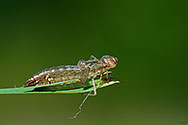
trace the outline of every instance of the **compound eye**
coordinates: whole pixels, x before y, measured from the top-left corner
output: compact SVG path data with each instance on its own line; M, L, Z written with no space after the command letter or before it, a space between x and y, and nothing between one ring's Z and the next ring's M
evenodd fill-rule
M106 58L104 58L104 63L108 64L108 59Z
M116 65L118 63L118 59L115 57L114 56L113 60Z
M106 55L104 56L100 59L100 60L104 62L104 63L108 63L108 58L109 60L110 56Z

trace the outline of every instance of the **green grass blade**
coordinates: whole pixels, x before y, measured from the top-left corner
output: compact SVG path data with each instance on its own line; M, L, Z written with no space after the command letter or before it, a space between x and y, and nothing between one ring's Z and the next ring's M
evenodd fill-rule
M89 80L83 85L78 81L80 80L69 80L71 81L66 81L50 84L43 85L37 86L26 87L14 88L10 88L0 89L0 94L38 94L42 93L45 94L54 93L67 94L84 93L88 92L93 90L92 83L92 82L93 81ZM103 80L101 81L102 85L99 87L102 88L112 85L116 83L119 83L119 81L114 81L106 82ZM97 84L99 80L100 79L96 79L95 82Z

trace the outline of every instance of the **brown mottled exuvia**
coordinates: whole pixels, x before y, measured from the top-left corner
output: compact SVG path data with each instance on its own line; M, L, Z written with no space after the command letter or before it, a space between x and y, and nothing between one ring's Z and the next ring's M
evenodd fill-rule
M74 65L58 66L46 69L34 75L29 79L26 82L23 86L24 87L39 85L48 84L64 81L69 80L75 79L79 79L81 83L85 83L87 79L92 79L92 80L98 76L96 75L100 74L101 78L103 74L104 73L110 69L115 67L117 65L118 59L115 57L107 55L106 55L98 59L92 55L90 58L90 60L80 60L77 65Z

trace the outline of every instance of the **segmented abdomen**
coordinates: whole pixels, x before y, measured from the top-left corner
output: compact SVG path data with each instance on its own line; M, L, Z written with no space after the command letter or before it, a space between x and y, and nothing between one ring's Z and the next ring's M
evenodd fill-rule
M48 84L64 81L75 79L80 79L81 77L81 75L83 71L79 66L73 66L67 65L69 66L60 66L54 67L47 69L44 70L36 74L29 79L28 79L24 85L24 87L38 85Z

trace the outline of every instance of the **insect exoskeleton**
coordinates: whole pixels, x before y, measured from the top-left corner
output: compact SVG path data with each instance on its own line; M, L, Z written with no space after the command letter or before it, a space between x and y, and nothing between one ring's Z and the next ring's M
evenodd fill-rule
M34 75L29 79L28 79L24 85L24 87L39 85L57 83L55 82L60 82L69 80L80 79L80 82L84 84L85 83L87 79L91 79L92 77L92 80L99 75L100 75L101 79L103 74L104 73L110 69L115 67L117 65L118 59L115 57L107 55L106 55L102 57L101 58L100 60L93 56L90 57L90 60L84 61L86 60L80 60L76 65L58 66L47 69L44 70Z

